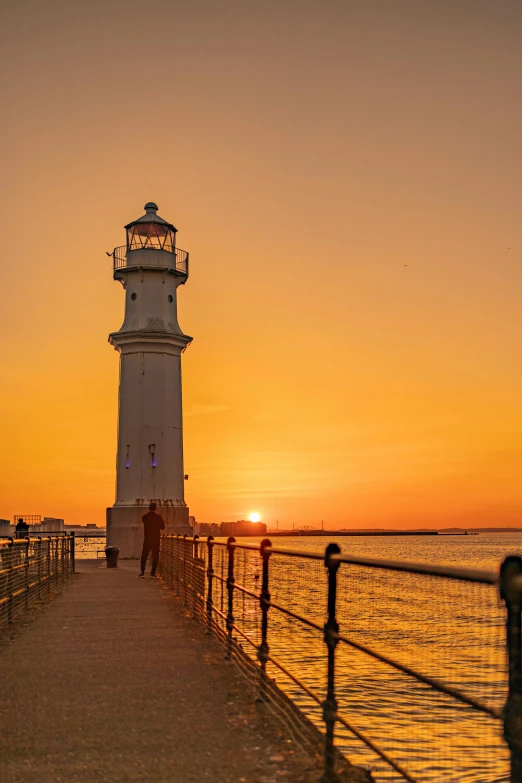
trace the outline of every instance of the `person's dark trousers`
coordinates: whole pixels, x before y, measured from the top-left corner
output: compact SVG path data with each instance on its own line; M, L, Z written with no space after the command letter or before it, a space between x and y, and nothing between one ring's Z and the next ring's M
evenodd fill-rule
M149 552L152 553L151 575L155 575L159 560L160 542L159 540L155 541L149 541L145 538L143 545L141 560L141 573L144 573Z

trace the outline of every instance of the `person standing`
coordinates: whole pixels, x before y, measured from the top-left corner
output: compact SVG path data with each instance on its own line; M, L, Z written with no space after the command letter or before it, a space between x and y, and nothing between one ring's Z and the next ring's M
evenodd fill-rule
M165 530L165 525L162 517L156 513L156 504L152 501L149 505L149 512L142 517L144 528L144 539L141 558L141 570L137 578L143 578L145 574L145 569L149 553L152 553L151 573L151 577L157 578L156 574L159 558L161 530Z
M25 522L23 518L19 518L15 528L15 537L18 539L24 538L25 534L29 531L29 525Z

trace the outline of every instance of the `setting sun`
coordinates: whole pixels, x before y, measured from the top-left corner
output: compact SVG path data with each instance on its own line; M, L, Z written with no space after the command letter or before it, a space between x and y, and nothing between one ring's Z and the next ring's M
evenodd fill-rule
M260 513L254 512L249 515L249 520L252 522L259 522L261 519L261 515L259 514Z

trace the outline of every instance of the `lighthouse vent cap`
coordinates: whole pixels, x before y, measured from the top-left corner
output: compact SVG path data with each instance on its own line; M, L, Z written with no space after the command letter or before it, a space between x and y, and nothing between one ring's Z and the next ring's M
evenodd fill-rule
M149 202L144 205L145 214L125 226L127 230L138 224L160 224L171 229L172 231L177 232L177 230L173 224L165 220L157 214L158 206L153 202Z

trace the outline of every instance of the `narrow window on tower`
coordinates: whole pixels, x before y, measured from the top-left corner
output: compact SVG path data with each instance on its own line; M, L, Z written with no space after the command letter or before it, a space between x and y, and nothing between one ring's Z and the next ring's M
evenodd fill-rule
M126 453L126 459L125 466L127 470L130 466L130 446L128 443Z
M149 448L149 453L152 467L155 468L157 463L156 464L155 451L155 444L150 444L148 448Z

